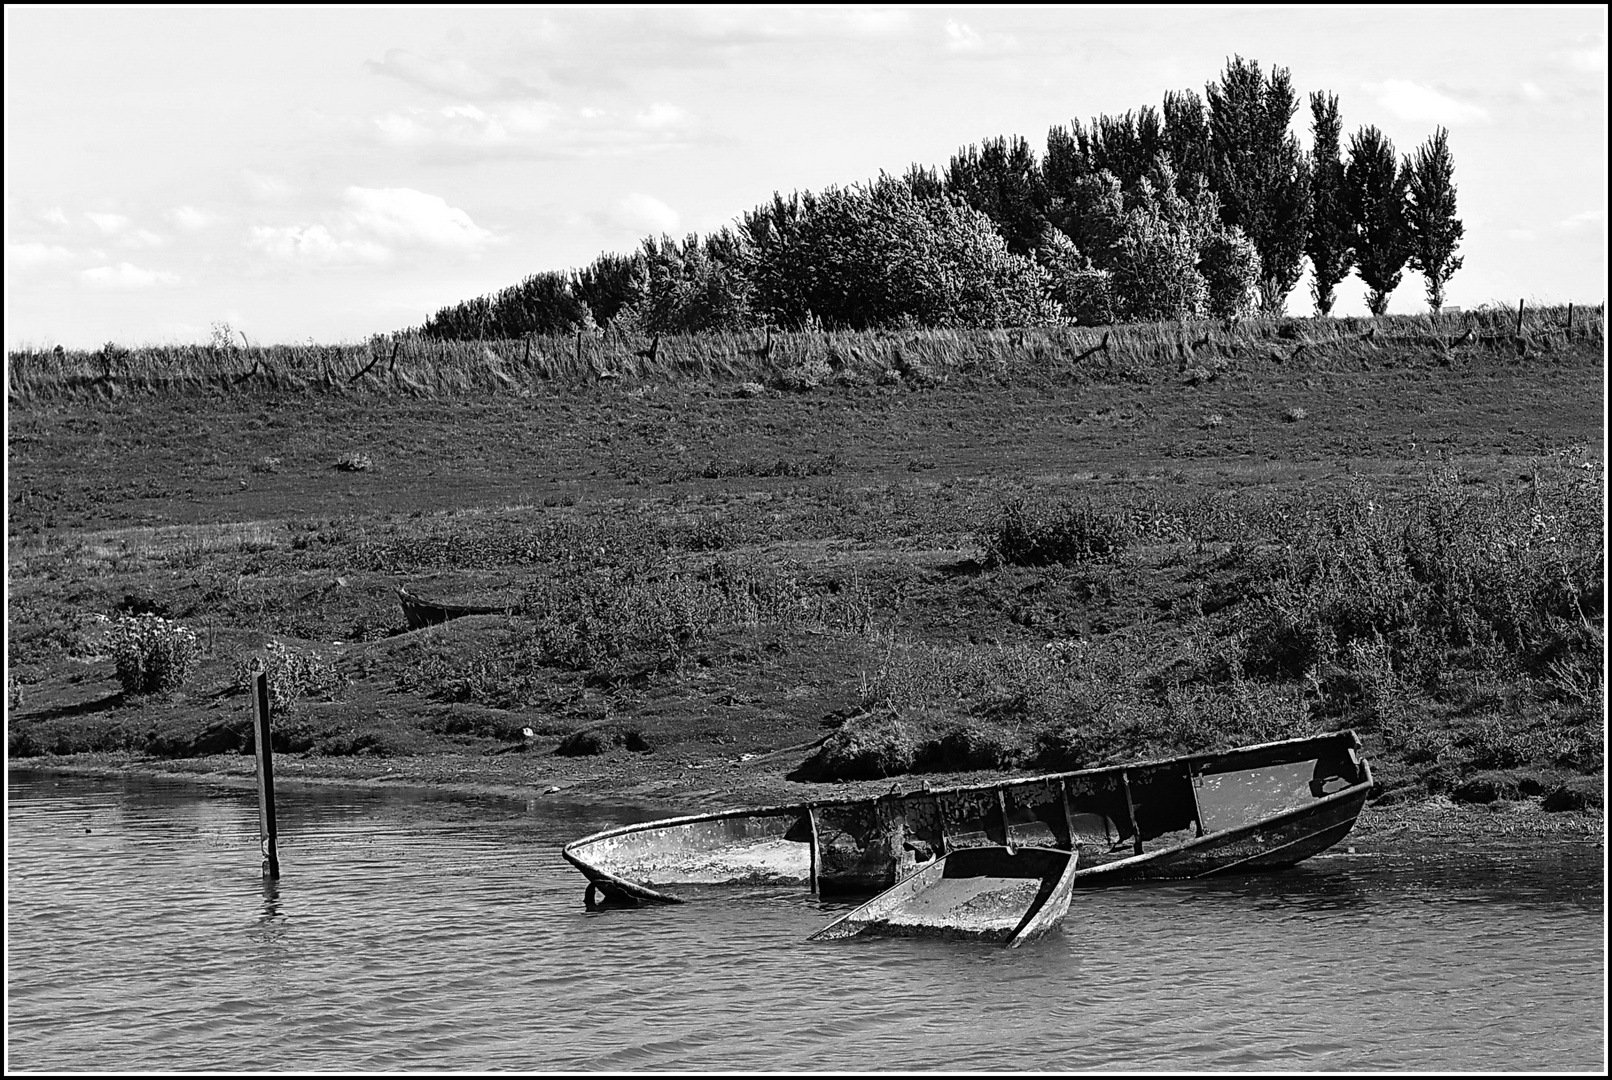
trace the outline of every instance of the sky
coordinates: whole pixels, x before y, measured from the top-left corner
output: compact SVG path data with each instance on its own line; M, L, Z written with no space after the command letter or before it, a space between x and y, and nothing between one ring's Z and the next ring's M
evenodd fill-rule
M254 342L346 342L419 324L436 309L513 284L533 273L584 266L603 252L628 252L646 235L704 233L730 223L774 193L856 183L918 163L940 167L965 144L1022 134L1040 155L1051 126L1161 103L1166 90L1204 90L1234 55L1290 70L1296 90L1338 93L1346 134L1373 123L1406 155L1444 125L1454 157L1465 264L1448 285L1447 304L1602 302L1607 288L1607 10L1603 7L683 7L114 8L5 6L5 333L7 348L205 342L225 322ZM1423 280L1408 270L1389 312L1426 311ZM1341 286L1335 314L1365 314L1364 289L1355 277ZM1290 314L1311 313L1307 277L1287 300ZM1308 149L1308 105L1292 121Z

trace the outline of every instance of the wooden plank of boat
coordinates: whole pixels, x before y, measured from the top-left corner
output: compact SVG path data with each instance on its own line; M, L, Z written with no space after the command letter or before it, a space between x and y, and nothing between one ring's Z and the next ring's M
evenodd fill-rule
M510 610L506 607L482 605L451 604L424 598L400 586L396 591L409 629L414 630L470 615L491 614L507 614Z
M993 845L962 849L939 857L886 891L810 936L809 941L832 940L862 935L910 937L921 936L990 941L1014 948L1049 931L1061 921L1069 907L1078 853L1042 848L1011 848Z
M714 812L618 827L568 843L563 855L591 880L639 891L648 903L676 899L667 887L685 883L814 882L822 892L879 892L913 873L936 854L983 846L1044 847L1080 853L1076 885L1093 885L1134 878L1183 878L1277 868L1301 861L1338 842L1350 831L1373 784L1354 732L1348 731L1176 758L858 799Z

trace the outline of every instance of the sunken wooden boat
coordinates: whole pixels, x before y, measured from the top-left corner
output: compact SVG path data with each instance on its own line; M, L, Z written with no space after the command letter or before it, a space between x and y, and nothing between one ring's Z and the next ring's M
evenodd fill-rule
M895 792L879 797L719 811L616 827L573 841L561 853L589 879L588 896L615 905L683 902L673 889L681 885L802 883L819 895L880 892L950 852L986 846L1043 847L1078 853L1075 886L1097 885L1137 878L1183 878L1288 867L1334 845L1350 831L1373 784L1355 732L1343 732L1153 761L938 789Z
M401 585L396 591L409 629L414 630L470 615L495 614L508 614L509 608L500 606L454 604L428 599L414 593Z
M960 849L934 859L884 892L810 936L809 940L832 940L859 936L928 937L988 941L1015 948L1055 928L1068 911L1079 857L1077 852L1042 848L1012 848L990 845Z

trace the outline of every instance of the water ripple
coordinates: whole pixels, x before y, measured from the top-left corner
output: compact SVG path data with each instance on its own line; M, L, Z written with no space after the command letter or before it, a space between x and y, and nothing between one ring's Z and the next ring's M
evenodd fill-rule
M281 799L282 880L260 878L251 794L133 779L87 780L13 771L8 812L8 1068L32 1070L608 1071L1169 1070L1285 1071L1598 1069L1605 1053L1601 851L1592 847L1322 858L1277 875L1080 891L1061 930L1022 950L924 940L803 941L847 906L780 889L702 890L685 906L587 913L581 879L557 854L563 841L643 812L379 792L288 791Z

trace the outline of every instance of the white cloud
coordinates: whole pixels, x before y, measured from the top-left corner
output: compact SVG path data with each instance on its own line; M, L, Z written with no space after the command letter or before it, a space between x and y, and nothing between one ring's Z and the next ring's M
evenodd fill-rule
M81 271L80 278L86 284L94 287L117 289L138 289L177 284L180 280L178 275L166 271L150 270L135 266L126 261L114 266L101 266Z
M127 216L111 213L86 212L84 216L88 219L105 235L115 235L124 231L130 224L130 220Z
M279 262L309 265L346 265L362 263L380 263L387 260L390 254L385 247L377 243L360 239L338 239L323 224L282 226L255 226L251 228L249 246L261 251L272 259Z
M984 39L968 25L949 19L945 23L946 45L949 51L981 51L986 47Z
M1604 210L1594 209L1580 212L1558 222L1555 227L1560 232L1573 232L1586 231L1599 228L1604 232L1606 215Z
M168 218L181 228L191 232L203 230L218 220L217 216L213 214L188 205L173 207L168 213Z
M960 54L999 54L1017 48L1017 41L1013 36L994 32L982 35L967 24L949 18L944 25L945 45L948 52Z
M69 262L74 258L73 253L62 246L35 242L6 244L6 256L9 261L20 267L34 267Z
M630 152L687 143L694 123L686 111L668 102L655 102L630 115L594 106L564 107L549 101L490 102L484 106L465 104L433 108L404 107L372 118L374 130L384 142L418 149L427 155L462 159L495 156L573 158Z
M1535 83L1529 80L1523 80L1520 84L1520 92L1525 99L1534 103L1544 103L1550 99L1550 95Z
M616 202L603 217L602 224L638 235L676 234L681 224L681 215L674 209L655 197L639 192L632 192Z
M349 205L344 214L345 222L355 231L373 236L392 245L463 251L479 249L495 239L492 233L477 226L465 211L451 206L440 197L408 188L378 189L349 187L343 195Z
M1593 74L1605 73L1607 66L1607 51L1604 35L1599 41L1578 45L1553 52L1550 57L1555 63L1584 73Z
M1379 84L1365 84L1365 89L1374 95L1381 105L1401 119L1446 124L1487 121L1488 113L1480 107L1461 102L1435 89L1405 80L1391 79Z
M912 26L909 12L888 9L884 10L854 8L840 11L827 11L816 13L842 28L850 37L863 37L880 38L906 32Z
M59 207L52 207L47 209L40 214L41 219L53 225L60 227L67 227L69 223L65 212Z
M449 96L469 100L480 100L504 98L534 98L543 96L541 91L513 77L493 75L460 59L444 57L426 57L401 49L387 50L382 62L366 61L363 66L368 72L389 76Z
M655 130L673 130L687 125L689 121L688 112L670 103L657 102L636 114L633 119L639 127ZM592 118L601 115L600 110L585 110L592 113Z
M114 238L119 246L150 249L165 246L168 242L167 238L148 229L134 227L132 220L124 215L113 213L87 212L83 214L103 236Z
M251 196L259 201L277 201L287 196L291 190L289 184L281 178L257 172L247 168L241 168L240 175L244 185Z
M411 189L372 189L353 186L343 192L344 207L325 214L323 222L251 227L248 245L278 262L307 265L379 264L390 261L399 250L425 250L469 255L499 240L493 233L476 225L466 212L450 205L440 197Z

